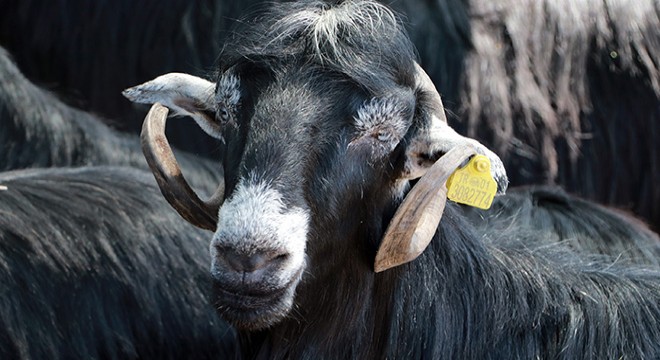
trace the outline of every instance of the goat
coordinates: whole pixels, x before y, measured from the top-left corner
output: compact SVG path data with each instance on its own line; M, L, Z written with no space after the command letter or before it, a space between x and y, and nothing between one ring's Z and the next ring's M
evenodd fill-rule
M495 147L504 159L512 185L556 183L572 192L601 203L627 207L660 231L660 187L660 166L656 149L660 110L660 70L658 66L660 16L656 0L524 1L453 0L431 1L419 0L385 1L403 13L413 41L419 50L421 62L439 88L451 113L457 114L449 120L458 131ZM120 89L170 71L200 72L215 60L234 20L267 1L254 0L237 2L222 0L200 2L176 1L53 1L46 3L27 0L6 2L0 15L0 42L15 54L30 78L55 85L70 98L76 95L91 110L118 121L123 130L138 131L141 109L131 108L119 95ZM184 122L177 122L170 137L174 145L194 151L216 147L199 136L194 136Z
M155 104L142 127L145 151L163 192L179 212L196 225L214 231L210 246L215 308L238 330L244 358L447 358L451 359L610 358L656 358L660 356L660 268L615 264L608 258L584 255L558 243L549 247L541 232L528 238L514 227L507 232L480 232L469 225L454 205L448 204L430 246L415 260L376 274L372 262L396 210L418 188L409 185L467 142L449 133L439 95L414 59L414 49L391 10L373 1L303 2L283 3L241 24L223 49L214 92L201 80L177 74L166 75L123 92L134 102L163 103L179 113L189 113L211 136L224 139L224 202L201 201L178 176L176 167L164 159L164 121L167 111ZM498 159L491 154L493 176L501 178Z
M6 51L0 47L0 77L4 80L0 84L0 150L0 171L34 167L58 167L96 165L107 165L128 166L147 169L147 165L142 154L138 137L116 131L103 123L98 117L65 104L52 94L36 86L25 78ZM183 152L177 152L177 156L193 184L206 192L214 189L218 178L222 175L220 166L214 162Z
M256 3L264 1L247 0L238 2L222 0L207 1L203 3L177 0L136 2L120 0L91 2L65 0L46 4L32 1L3 3L3 10L0 16L0 44L13 54L27 77L42 84L48 84L66 100L84 109L113 120L113 125L122 131L137 133L143 114L142 109L134 109L120 96L120 89L168 71L199 71L213 62L219 51L220 40L238 14ZM172 124L172 138L178 138L176 145L185 150L193 152L212 152L216 147L215 142L203 136L193 136L200 131L186 122ZM173 36L163 36L162 30Z
M184 358L211 359L231 357L235 346L234 332L208 307L209 278L206 264L207 248L203 232L177 220L175 213L167 209L150 174L141 170L117 167L84 167L75 169L34 169L0 173L0 181L7 189L0 192L0 294L0 357L4 359L115 359L139 358L178 359Z
M548 233L547 239L553 242L563 242L571 248L584 253L608 255L617 261L625 261L660 266L660 238L641 221L622 211L604 206L569 194L560 188L548 186L531 186L510 189L506 195L495 198L491 208L486 211L470 207L463 207L465 214L475 226L480 227L483 232L495 229L505 229L510 227L527 228L531 231Z

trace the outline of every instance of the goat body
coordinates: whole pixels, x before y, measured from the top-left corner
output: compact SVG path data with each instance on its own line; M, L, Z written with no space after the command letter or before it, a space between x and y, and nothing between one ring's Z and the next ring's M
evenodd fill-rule
M203 232L178 220L174 212L166 206L150 174L137 169L114 167L74 169L40 169L0 173L0 183L8 188L0 193L0 356L4 359L115 359L140 358L179 359L183 358L214 359L233 356L235 343L233 331L208 306L209 279L206 262L208 246Z
M560 242L575 250L587 254L600 254L608 256L617 261L626 261L657 266L660 265L660 237L641 221L622 211L604 206L569 194L557 187L545 186L529 186L510 189L505 196L496 197L491 208L485 211L474 208L464 207L465 214L471 219L471 223L485 232L503 230L514 227L519 231L540 232L554 235L546 237L552 243Z
M137 136L119 132L109 127L98 117L65 104L51 93L34 85L22 74L7 52L0 47L0 75L3 80L0 84L0 150L0 171L26 168L101 165L128 166L147 169ZM183 152L177 152L177 157L188 175L192 184L205 193L211 194L217 181L222 176L222 168L215 162Z

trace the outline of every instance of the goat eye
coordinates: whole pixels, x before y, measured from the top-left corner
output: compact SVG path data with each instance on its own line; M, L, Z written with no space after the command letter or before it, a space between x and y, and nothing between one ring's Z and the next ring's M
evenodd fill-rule
M230 116L229 112L225 106L220 106L217 113L218 118L223 122L227 122L230 120Z
M392 138L390 132L384 130L380 130L376 133L376 137L379 141L383 142L387 142L391 140Z

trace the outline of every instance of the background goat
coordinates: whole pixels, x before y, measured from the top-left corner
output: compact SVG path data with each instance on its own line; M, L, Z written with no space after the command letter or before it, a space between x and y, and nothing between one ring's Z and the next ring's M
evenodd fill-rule
M393 7L402 12L424 67L438 87L450 112L458 115L449 119L459 131L493 146L504 158L512 185L556 183L589 199L628 208L660 229L660 187L660 164L657 147L660 122L659 45L660 11L656 0L525 1L451 0L429 1L392 1ZM201 74L217 57L232 22L265 2L256 0L236 2L224 0L190 1L98 1L62 0L44 3L27 0L4 0L0 23L0 43L16 55L29 77L54 88L72 102L113 120L123 130L138 131L142 112L132 108L118 95L121 89L171 71ZM195 131L184 123L172 124L172 143L194 151L216 147L213 143L194 135Z
M527 229L532 232L545 231L551 243L560 242L580 252L590 254L601 254L611 256L614 261L632 262L660 266L660 237L649 229L647 225L627 213L600 205L568 194L560 188L548 186L531 186L510 189L506 195L495 198L491 208L486 211L471 207L463 207L466 216L470 218L472 224L480 228L485 232L503 230L508 228Z
M134 169L114 167L73 169L44 169L0 173L0 184L8 189L0 192L0 280L4 300L0 306L0 358L105 358L114 359L137 358L222 358L232 356L235 341L233 331L208 308L209 281L204 259L207 248L201 232L177 220L156 189L151 175ZM64 104L52 94L37 87L24 78L4 49L0 50L0 169L59 166L118 165L146 168L138 137L113 130L95 116ZM204 193L211 193L222 176L222 167L215 162L180 152L176 154L193 184Z
M133 358L166 359L214 359L231 357L234 350L234 332L208 307L208 245L203 232L179 220L165 204L149 173L130 168L101 167L97 168L24 170L0 174L0 183L8 188L0 193L0 356L4 359L120 359Z
M98 117L65 104L52 94L36 86L24 77L5 50L0 48L0 137L0 171L24 168L80 166L89 165L121 165L147 169L137 136L116 131L107 125ZM206 194L213 190L222 174L222 167L215 162L184 152L177 152L177 156L192 184Z
M212 136L224 139L225 201L220 205L206 204L205 212L218 218L210 249L218 312L239 329L244 353L247 358L519 358L654 358L660 355L660 269L618 265L610 257L587 256L562 245L548 245L543 231L529 236L513 226L509 232L481 233L472 228L450 203L429 248L417 260L376 275L371 267L384 230L412 181L423 173L429 164L448 150L433 142L445 113L435 91L416 67L413 48L391 11L372 1L345 1L329 5L319 1L285 3L243 24L222 52L215 94L190 98L196 91L168 91L168 77L161 77L125 92L135 101L184 105ZM199 201L180 197L179 212Z

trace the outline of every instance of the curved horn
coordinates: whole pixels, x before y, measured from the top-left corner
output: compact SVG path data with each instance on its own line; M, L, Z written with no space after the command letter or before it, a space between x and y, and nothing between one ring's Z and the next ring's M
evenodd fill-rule
M415 80L419 89L424 90L427 97L427 101L430 108L434 115L438 117L438 119L447 124L447 121L441 97L437 89L427 73L423 69L416 61L415 64Z
M165 128L168 109L159 103L155 103L151 108L146 117L142 127L141 140L142 149L147 162L152 171L162 193L171 206L187 221L196 226L207 230L216 231L219 208L222 204L224 196L224 184L221 183L216 191L208 201L202 201L186 182L165 135Z
M475 139L460 135L448 123L440 95L427 73L423 70L419 64L415 63L415 80L420 102L421 115L416 124L416 134L412 137L409 145L406 150L406 178L411 179L420 177L432 164L430 159L436 159L438 155L446 153L456 146L473 146L479 154L487 156L491 163L491 174L498 185L498 194L504 194L509 183L504 165L499 156Z
M465 162L468 158L476 153L476 149L470 146L457 146L440 158L419 180L406 196L390 223L377 252L374 267L376 273L415 260L426 248L435 234L445 207L447 195L446 182L452 173Z

